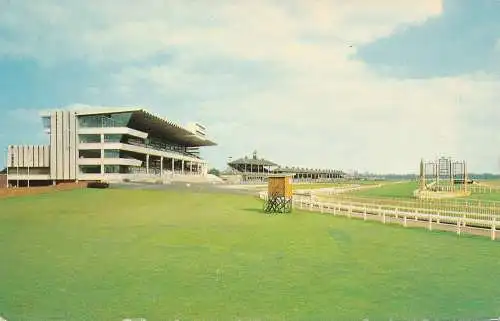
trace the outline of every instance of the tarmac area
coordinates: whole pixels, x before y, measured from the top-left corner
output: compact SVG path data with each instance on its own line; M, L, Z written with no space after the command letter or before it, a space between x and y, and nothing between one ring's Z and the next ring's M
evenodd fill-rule
M258 191L257 186L233 185L202 183L195 183L173 182L169 184L140 183L111 183L109 189L118 189L141 190L167 190L188 192L207 193L215 193L253 195L257 195Z

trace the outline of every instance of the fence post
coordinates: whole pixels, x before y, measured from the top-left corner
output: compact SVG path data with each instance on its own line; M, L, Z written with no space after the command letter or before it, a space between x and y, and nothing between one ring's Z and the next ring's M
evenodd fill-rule
M349 206L348 215L350 219L352 215L352 205Z
M418 221L418 215L417 217L418 209L415 209L414 211L415 215L414 220L417 221Z
M432 231L432 215L433 214L429 213L429 224L428 229Z
M403 214L404 216L403 221L404 219L404 227L407 227L407 213Z
M496 218L494 215L491 228L491 239L494 240L496 239Z
M436 218L437 224L440 224L440 211L437 211L437 220Z
M459 217L457 220L457 235L460 235L461 233L461 223Z
M365 204L364 209L364 219L366 222L367 218L367 208Z
M383 213L383 223L386 224L386 215L384 210Z
M398 219L399 218L398 215L398 209L396 206L395 211L395 218Z

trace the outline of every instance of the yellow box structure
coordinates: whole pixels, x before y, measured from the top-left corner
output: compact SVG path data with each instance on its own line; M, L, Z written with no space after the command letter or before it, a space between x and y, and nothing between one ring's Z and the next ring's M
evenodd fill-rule
M264 205L264 211L270 213L279 213L291 212L292 208L293 195L292 184L292 178L293 174L276 174L268 176L268 190L267 199Z

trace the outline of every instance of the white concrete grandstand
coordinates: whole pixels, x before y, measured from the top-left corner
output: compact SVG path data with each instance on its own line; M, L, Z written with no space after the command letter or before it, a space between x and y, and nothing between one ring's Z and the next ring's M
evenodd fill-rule
M207 175L207 162L200 157L200 147L217 145L206 136L206 127L197 123L184 127L156 115L152 114L141 108L107 108L105 109L89 109L81 111L60 110L42 113L43 127L50 137L50 145L9 146L7 155L8 181L11 186L44 185L48 183L79 181L118 181L139 179L146 180L169 180L186 177L201 178Z

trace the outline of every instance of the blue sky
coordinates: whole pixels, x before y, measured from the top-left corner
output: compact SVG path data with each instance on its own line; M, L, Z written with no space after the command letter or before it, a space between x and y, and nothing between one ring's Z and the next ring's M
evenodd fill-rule
M141 106L180 123L196 120L204 123L219 146L205 149L204 155L213 166L223 167L228 157L241 157L257 149L260 155L286 165L366 170L376 172L416 172L420 157L433 158L442 154L468 160L471 171L500 172L500 152L491 147L500 143L497 125L500 114L500 0L438 0L316 1L254 1L236 6L221 2L200 2L188 5L179 0L122 1L118 7L114 1L14 1L0 0L0 145L4 151L8 144L46 143L38 116L39 110L80 106Z

